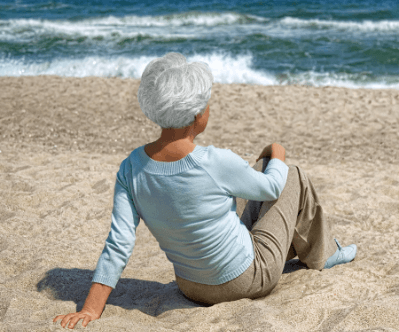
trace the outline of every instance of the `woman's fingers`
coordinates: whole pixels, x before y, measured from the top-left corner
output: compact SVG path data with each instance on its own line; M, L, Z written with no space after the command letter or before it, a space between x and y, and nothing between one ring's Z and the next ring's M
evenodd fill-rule
M79 321L81 319L83 319L82 326L85 327L87 326L89 322L93 320L93 318L90 314L78 312L74 313L70 313L66 315L59 315L53 319L53 323L59 320L60 319L62 319L61 324L61 325L64 329L66 326L70 329L73 329Z
M84 326L85 328L88 324L88 323L93 319L89 316L87 314L82 323L83 328Z
M85 315L79 314L79 315L77 314L71 318L69 322L68 327L69 329L73 329L80 319L86 318Z
M61 325L64 329L65 327L68 323L70 320L76 313L70 313L66 315L65 315L61 322Z
M60 315L56 316L53 320L53 322L55 322L59 320L60 319L62 319L66 316L64 315Z
M54 318L53 322L55 322L59 320L60 319L62 319L60 324L61 324L62 327L65 328L69 322L68 328L73 328L76 323L80 318L77 319L76 322L73 323L74 316L78 313L70 313L66 315L58 315L58 316Z

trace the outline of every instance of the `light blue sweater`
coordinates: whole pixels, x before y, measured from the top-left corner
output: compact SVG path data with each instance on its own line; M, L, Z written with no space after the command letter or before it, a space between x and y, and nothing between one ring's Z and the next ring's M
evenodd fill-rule
M135 232L141 218L143 220L174 267L176 275L182 278L199 283L213 285L222 284L239 276L250 266L254 257L253 245L247 229L236 213L236 197L259 201L269 201L277 199L285 186L288 173L288 165L277 159L271 159L264 173L255 171L248 163L230 150L220 149L213 146L203 147L197 145L193 151L182 159L174 162L158 162L149 157L142 146L136 149L121 164L115 187L111 229L100 258L92 281L110 286L115 287L132 253L135 243Z

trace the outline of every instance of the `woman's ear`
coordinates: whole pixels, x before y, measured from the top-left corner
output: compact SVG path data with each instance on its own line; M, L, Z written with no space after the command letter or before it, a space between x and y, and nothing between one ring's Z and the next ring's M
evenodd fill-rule
M200 113L199 112L196 116L195 114L195 122L196 122L202 118L200 117L204 116Z
M199 119L203 116L204 116L209 107L209 104L208 104L205 109L205 111L202 111L195 116L195 119L199 118Z

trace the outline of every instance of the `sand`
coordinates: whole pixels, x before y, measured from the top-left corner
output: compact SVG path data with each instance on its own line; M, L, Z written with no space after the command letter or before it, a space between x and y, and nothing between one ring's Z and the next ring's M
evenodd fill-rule
M173 268L143 223L138 227L136 248L100 319L89 324L88 331L399 331L399 91L334 88L255 86L239 84L226 85L214 84L210 106L211 110L207 130L196 139L197 144L228 148L253 164L264 145L279 141L287 150L287 163L301 166L312 178L335 236L343 245L358 244L358 254L354 262L319 272L300 268L295 260L289 262L279 284L269 296L255 300L246 299L207 307L187 300L178 289L174 279ZM59 331L62 327L51 322L55 316L79 310L83 305L97 261L110 228L113 187L119 164L134 148L156 139L161 131L141 114L136 97L139 81L114 78L65 78L45 76L41 77L0 78L0 331ZM75 330L84 330L79 322Z

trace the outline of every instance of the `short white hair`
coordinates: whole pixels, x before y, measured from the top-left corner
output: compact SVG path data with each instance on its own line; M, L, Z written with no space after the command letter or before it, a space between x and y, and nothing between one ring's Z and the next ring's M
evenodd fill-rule
M182 128L190 125L194 122L196 114L203 114L211 96L211 90L213 82L213 76L209 67L206 63L202 62L187 63L186 57L179 53L169 53L162 57L152 60L146 67L142 75L140 85L138 91L138 101L141 109L148 118L163 128Z

